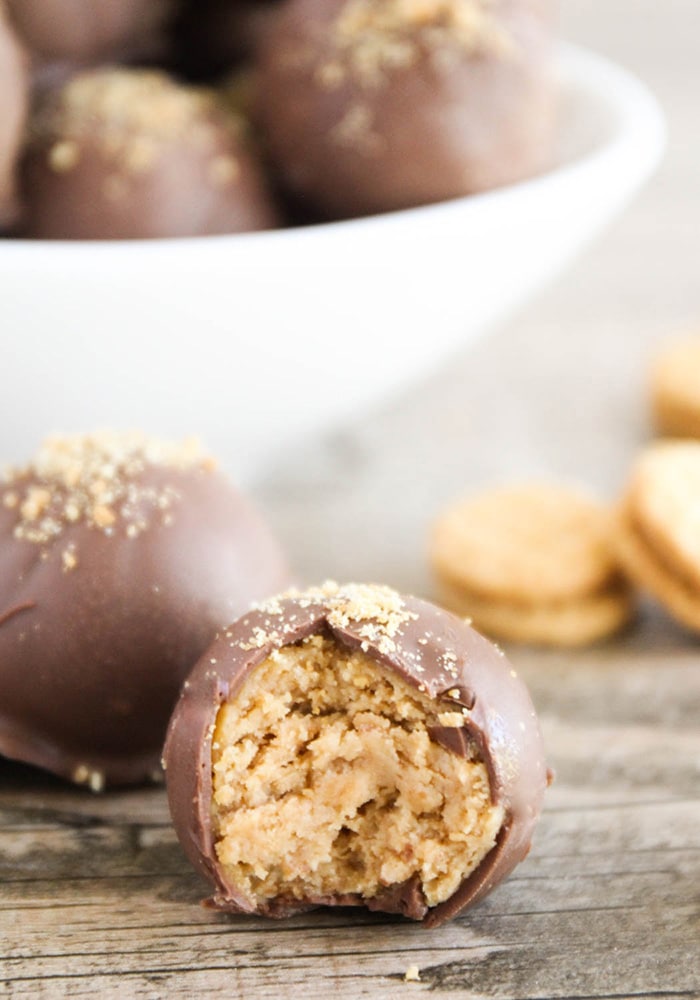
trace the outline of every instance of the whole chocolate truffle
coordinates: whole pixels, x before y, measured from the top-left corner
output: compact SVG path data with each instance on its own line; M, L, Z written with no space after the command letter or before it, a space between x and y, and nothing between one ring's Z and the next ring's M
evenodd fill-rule
M126 784L150 778L158 768L166 725L183 679L224 622L288 579L284 561L267 528L205 455L191 442L170 445L136 434L101 433L96 435L48 439L29 467L8 472L0 492L0 752L99 790L107 784Z
M15 169L26 117L28 100L28 78L25 56L8 23L3 5L0 0L0 226L4 226L13 220L16 211L15 194Z
M551 29L545 12L546 0L289 0L260 46L258 118L272 161L288 190L306 198L330 216L352 216L405 208L473 193L519 180L540 170L550 159L554 109L549 50Z
M243 120L220 101L213 91L179 85L162 72L124 69L103 69L81 73L44 99L33 121L22 173L26 210L25 235L44 238L85 239L170 237L239 232L269 228L275 224L275 216L258 164L249 148Z
M527 855L547 780L540 731L527 690L499 651L458 618L430 604L381 586L327 584L322 588L267 601L222 632L188 677L169 727L164 760L171 812L184 851L216 890L211 903L221 909L280 917L321 905L363 905L373 910L401 913L432 927L484 896Z
M176 6L175 0L6 0L9 11L19 33L35 57L42 61L65 61L81 63L98 63L117 59L140 58L158 53L163 45L166 25Z

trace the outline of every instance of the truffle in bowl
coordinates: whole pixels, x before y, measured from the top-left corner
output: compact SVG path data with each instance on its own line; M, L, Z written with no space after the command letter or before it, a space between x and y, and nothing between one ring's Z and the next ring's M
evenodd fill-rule
M33 117L22 169L25 212L20 229L25 236L41 239L106 239L192 236L253 231L275 227L277 220L261 169L248 145L244 120L227 107L212 89L183 86L161 71L111 67L78 73L45 95Z
M241 481L261 473L295 438L337 425L382 395L416 381L456 347L469 343L552 278L628 201L653 170L663 149L663 123L656 103L644 86L624 71L596 56L563 45L558 52L560 103L556 164L536 177L481 194L360 219L265 232L186 239L99 242L0 240L0 278L3 301L4 373L2 455L19 459L58 418L67 431L93 424L138 424L169 436L197 428Z
M330 218L365 215L437 202L509 184L540 172L551 159L556 90L552 69L552 4L543 0L502 0L498 3L479 3L451 0L288 0L260 38L256 68L258 80L257 115L271 158L287 188Z

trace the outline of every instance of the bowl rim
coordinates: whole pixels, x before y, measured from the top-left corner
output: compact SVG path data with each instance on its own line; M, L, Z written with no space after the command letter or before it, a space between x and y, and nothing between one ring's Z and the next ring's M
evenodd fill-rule
M660 161L666 143L666 124L660 104L649 88L632 73L611 60L577 45L562 41L557 44L557 72L565 87L606 104L613 116L614 126L607 138L597 139L590 149L531 178L484 192L420 206L350 219L245 233L204 236L102 240L41 240L25 238L0 238L0 268L12 258L36 264L54 262L59 254L63 263L69 258L82 264L100 265L107 257L128 255L130 260L197 251L230 251L234 246L240 248L282 247L287 243L315 242L372 232L392 226L413 226L428 219L436 222L456 212L478 213L490 210L498 202L505 210L510 199L541 195L553 185L576 183L584 173L606 173L619 164L626 164L626 173L636 177L639 183L651 174Z

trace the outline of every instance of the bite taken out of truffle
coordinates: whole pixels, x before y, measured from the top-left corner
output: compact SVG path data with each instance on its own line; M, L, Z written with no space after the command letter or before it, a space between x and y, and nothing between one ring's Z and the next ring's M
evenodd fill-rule
M187 679L169 727L164 759L171 815L185 853L215 889L210 903L224 910L282 917L322 905L364 906L437 925L486 895L527 855L548 779L540 731L526 688L498 649L455 616L423 601L377 585L330 585L266 601L221 632Z
M28 107L28 82L27 59L7 19L4 6L0 0L0 229L13 221L17 211L16 190L16 168Z
M8 471L0 488L0 754L42 768L98 791L107 785L137 783L157 775L166 726L184 678L222 625L249 605L289 581L285 560L266 525L195 442L167 443L135 433L105 433L48 439L28 466Z
M53 239L149 238L206 235L250 231L273 227L277 220L259 164L251 148L245 122L211 90L180 85L161 71L109 68L80 73L42 99L32 121L22 172L26 217L23 232L26 236Z
M271 159L288 191L306 199L329 217L355 216L411 207L466 195L518 181L543 169L551 158L556 101L551 56L552 24L547 0L289 0L262 39L259 51L257 120Z
M168 24L178 5L177 0L5 0L13 23L37 63L57 61L84 64L152 57L163 53Z

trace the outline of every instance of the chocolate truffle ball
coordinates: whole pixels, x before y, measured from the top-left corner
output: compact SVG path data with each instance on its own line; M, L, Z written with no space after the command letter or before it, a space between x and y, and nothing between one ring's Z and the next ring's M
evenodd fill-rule
M9 11L18 31L35 57L42 61L67 61L81 63L92 63L131 58L141 58L158 52L162 47L165 27L175 8L175 0L6 0Z
M540 170L550 158L554 111L549 49L551 30L544 0L289 0L261 43L259 58L259 96L257 114L270 156L285 186L332 216L352 216L405 208L465 195L517 181Z
M79 74L44 100L33 120L29 145L23 165L23 181L26 210L25 234L32 237L78 239L172 237L239 232L269 228L275 224L275 215L257 163L248 145L244 122L209 90L181 86L161 72L123 69L102 69Z
M187 679L169 727L164 760L171 812L183 849L215 889L211 904L224 910L281 917L321 905L359 905L437 924L484 896L527 855L547 780L540 730L527 691L499 650L456 617L426 602L376 585L327 586L267 601L221 632Z
M6 225L13 219L16 210L15 193L15 169L26 116L28 100L28 79L25 56L7 21L5 10L0 0L0 226Z
M159 765L164 733L182 681L221 625L288 579L284 559L265 525L208 458L191 442L167 444L135 434L100 433L94 435L48 439L29 466L8 472L0 490L0 754L38 766L99 791L107 784L135 783L153 776Z

